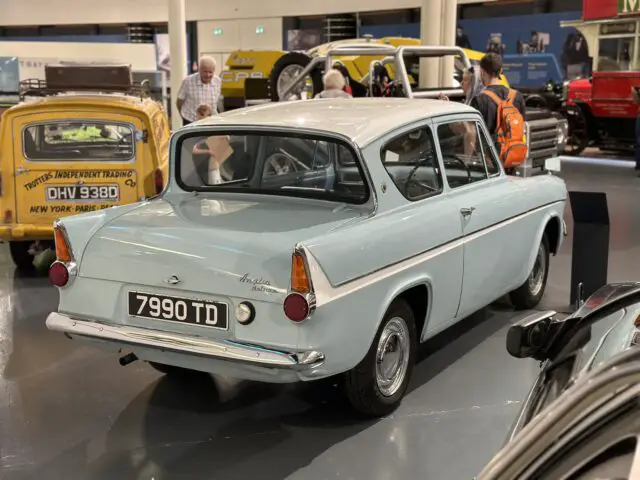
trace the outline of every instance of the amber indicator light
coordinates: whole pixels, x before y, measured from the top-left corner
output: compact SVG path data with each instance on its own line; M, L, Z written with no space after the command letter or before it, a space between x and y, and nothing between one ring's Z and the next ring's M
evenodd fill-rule
M299 293L310 293L310 285L309 278L304 259L301 254L293 254L292 259L291 286L292 290Z
M55 249L57 260L64 262L71 262L72 258L70 250L67 244L65 236L62 230L58 228L55 228L54 231Z

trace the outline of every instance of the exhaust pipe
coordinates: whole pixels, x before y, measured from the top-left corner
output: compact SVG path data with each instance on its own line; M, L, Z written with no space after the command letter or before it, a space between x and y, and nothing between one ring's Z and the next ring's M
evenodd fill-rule
M118 359L121 366L125 366L138 360L138 358L134 353L130 353Z

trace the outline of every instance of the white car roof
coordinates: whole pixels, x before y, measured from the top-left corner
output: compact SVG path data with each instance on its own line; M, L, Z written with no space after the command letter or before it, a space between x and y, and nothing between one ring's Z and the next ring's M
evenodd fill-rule
M200 126L222 126L249 127L258 126L292 128L296 129L305 128L344 135L352 139L359 147L363 147L381 136L402 126L430 117L449 114L478 112L471 107L457 102L423 99L391 98L356 98L354 99L319 99L299 101L276 102L230 111L192 123L188 128Z

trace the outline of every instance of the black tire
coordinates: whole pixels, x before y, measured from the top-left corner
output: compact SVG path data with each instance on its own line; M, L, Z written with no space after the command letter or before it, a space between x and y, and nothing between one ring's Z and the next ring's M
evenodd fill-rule
M284 69L292 65L298 65L304 68L310 63L311 57L306 54L299 52L291 52L282 56L275 64L269 76L269 88L272 101L276 102L281 101L278 94L277 81ZM323 87L320 68L314 70L311 74L313 85L313 96L322 91Z
M356 367L345 374L345 387L347 396L353 408L362 414L372 417L380 417L392 413L399 405L407 390L415 362L417 347L417 338L414 314L407 302L401 299L396 299L389 307L377 332L370 348L365 357ZM383 333L388 325L399 320L404 322L408 336L408 363L400 385L391 395L384 395L377 381L377 349Z
M536 94L532 94L527 97L525 101L526 108L537 108L544 109L548 108L548 103L546 99L540 95Z
M582 154L589 144L589 130L590 130L587 117L582 109L578 106L567 107L567 108L563 115L567 118L569 128L567 145L565 147L565 154L575 156Z
M535 308L543 297L546 286L549 270L549 258L550 256L549 241L546 234L543 235L541 242L538 248L538 253L531 272L525 281L520 287L509 294L510 299L516 310L526 310ZM542 282L540 287L532 286L530 280L534 274L539 260L543 261Z
M30 247L34 243L30 241L10 241L9 244L11 258L18 269L30 269L34 268L33 262L35 257L29 252Z
M153 362L147 362L150 366L159 372L173 377L176 376L181 376L181 377L189 375L193 375L195 372L191 370L180 367Z

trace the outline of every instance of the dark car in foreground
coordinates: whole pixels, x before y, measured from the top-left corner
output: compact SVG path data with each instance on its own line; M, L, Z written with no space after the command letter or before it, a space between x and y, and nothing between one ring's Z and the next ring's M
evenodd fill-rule
M596 292L574 313L564 318L552 311L531 314L511 327L507 335L507 349L512 356L541 361L541 370L510 432L505 446L480 473L477 480L601 480L640 479L640 346L640 283L618 283L604 286Z

